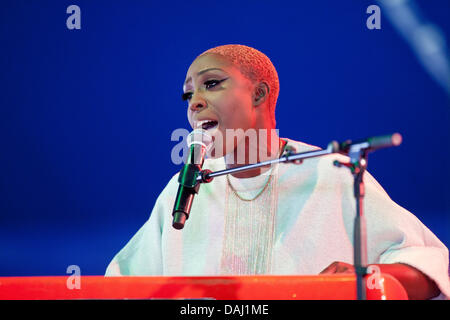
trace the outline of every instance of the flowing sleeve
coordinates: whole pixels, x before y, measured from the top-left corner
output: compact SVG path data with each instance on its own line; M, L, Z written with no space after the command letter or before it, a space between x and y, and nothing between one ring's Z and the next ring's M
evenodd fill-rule
M367 172L364 178L366 191L364 202L367 227L367 236L368 264L386 264L401 263L409 265L419 270L435 282L441 291L437 299L450 299L449 264L449 252L446 246L414 215L393 201L372 175ZM353 192L347 192L347 203L354 201ZM354 207L347 208L347 212L355 212Z
M173 205L173 201L171 201L174 185L176 182L177 174L170 181L166 187L157 199L149 219L144 224L125 246L114 257L108 266L106 271L105 276L126 276L131 275L138 276L159 275L163 274L162 236L163 228L167 214L171 212L170 205Z

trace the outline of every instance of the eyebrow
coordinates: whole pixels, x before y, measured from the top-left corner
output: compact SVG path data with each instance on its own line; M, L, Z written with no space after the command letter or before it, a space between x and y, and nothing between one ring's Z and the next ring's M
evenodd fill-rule
M197 75L198 76L212 70L217 70L224 71L223 69L217 68L209 68L198 72ZM184 85L191 80L193 79L190 76L189 79L188 77L184 83Z

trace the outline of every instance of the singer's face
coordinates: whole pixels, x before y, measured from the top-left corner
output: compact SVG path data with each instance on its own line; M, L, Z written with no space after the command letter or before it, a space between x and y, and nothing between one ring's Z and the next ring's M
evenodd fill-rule
M193 129L201 127L210 133L214 141L214 150L211 156L220 157L235 150L238 144L242 143L244 137L236 129L246 130L255 126L256 116L252 101L253 83L241 73L239 69L222 57L214 54L206 54L196 59L188 70L183 88L183 98L188 101L188 109L187 114L190 125ZM230 133L237 136L236 140L231 137ZM227 131L229 136L227 140Z

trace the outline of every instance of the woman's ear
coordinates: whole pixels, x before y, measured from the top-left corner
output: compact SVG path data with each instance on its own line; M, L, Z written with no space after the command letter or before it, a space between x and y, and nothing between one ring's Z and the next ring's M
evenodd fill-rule
M258 106L265 102L268 97L269 92L269 88L267 84L264 82L260 82L255 86L253 96L253 102L254 106Z

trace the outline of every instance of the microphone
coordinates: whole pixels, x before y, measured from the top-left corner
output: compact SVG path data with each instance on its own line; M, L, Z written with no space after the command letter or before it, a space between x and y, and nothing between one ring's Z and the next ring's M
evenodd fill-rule
M372 151L383 148L399 146L402 141L402 136L398 133L393 134L371 137L364 140L354 142L350 140L348 140L339 144L334 141L335 145L332 148L334 152L338 152L347 153L356 150L361 149L365 149L368 151Z
M206 154L212 144L212 139L206 130L200 129L195 129L188 135L187 140L189 151L186 162L179 174L178 180L179 186L172 214L173 218L172 226L178 230L183 229L185 222L189 217L190 211L195 194L199 191L200 184L197 180L197 178L200 174Z

